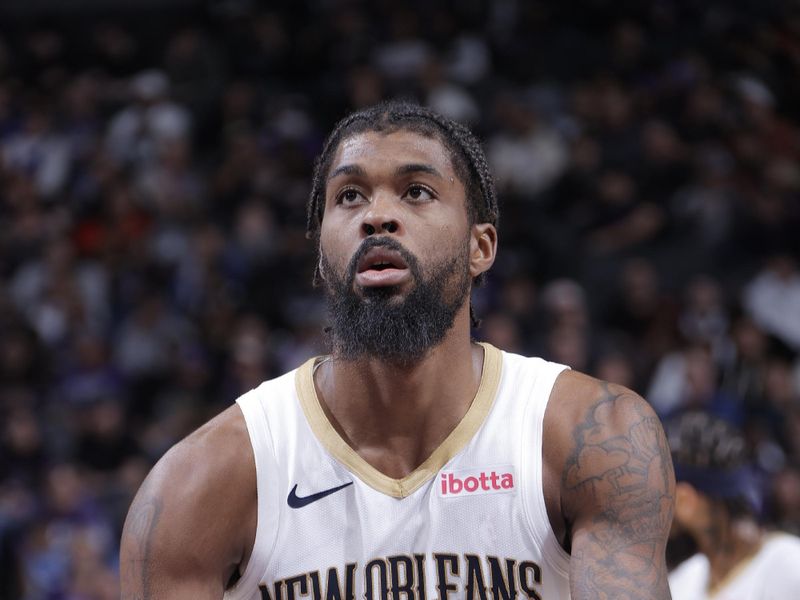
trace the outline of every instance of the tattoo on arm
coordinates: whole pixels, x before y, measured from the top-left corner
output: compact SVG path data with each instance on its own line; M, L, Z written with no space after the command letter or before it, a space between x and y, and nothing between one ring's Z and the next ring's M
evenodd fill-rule
M564 468L562 487L570 505L591 510L591 516L574 535L571 580L573 598L655 599L669 598L664 550L672 516L674 493L672 465L668 445L659 420L637 396L626 390L604 384L602 395L587 412L585 420L573 429L574 449Z
M151 597L151 591L150 570L152 563L151 549L153 534L158 523L162 508L161 501L156 498L144 498L139 502L135 502L128 517L125 527L124 538L125 554L121 561L121 586L123 594L127 593L132 595L122 597L134 600L146 600Z

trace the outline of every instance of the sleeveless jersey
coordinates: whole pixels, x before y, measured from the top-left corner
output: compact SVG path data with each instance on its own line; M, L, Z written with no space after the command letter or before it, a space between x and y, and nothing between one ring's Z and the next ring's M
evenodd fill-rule
M257 475L258 517L254 548L243 575L223 596L229 600L348 600L569 599L569 556L559 545L549 523L543 494L542 473L542 423L547 402L562 365L502 352L484 343L484 364L479 388L469 410L449 436L424 463L403 479L391 479L368 464L336 432L323 410L315 390L313 371L319 359L311 359L297 370L263 384L238 399L254 451Z
M797 567L800 562L800 538L785 533L771 533L758 552L738 565L713 589L709 589L710 567L708 559L703 554L697 554L678 565L668 578L673 600L794 600L800 597L800 572Z

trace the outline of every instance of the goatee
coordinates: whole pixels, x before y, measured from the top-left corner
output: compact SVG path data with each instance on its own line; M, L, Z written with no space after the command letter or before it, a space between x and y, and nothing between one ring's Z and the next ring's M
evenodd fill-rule
M431 267L423 272L418 260L397 241L390 237L366 238L352 258L343 277L338 274L322 252L320 257L330 318L329 332L335 356L348 360L375 358L403 367L412 365L422 359L433 348L442 342L469 294L470 283L468 243L453 257ZM359 296L354 286L358 262L369 250L376 247L384 247L400 253L412 275L413 287L406 297L399 297L395 286L364 288Z

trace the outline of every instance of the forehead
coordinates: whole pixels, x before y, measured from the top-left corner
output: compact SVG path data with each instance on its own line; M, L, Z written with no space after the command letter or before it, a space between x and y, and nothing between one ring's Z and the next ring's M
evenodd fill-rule
M446 146L437 138L406 130L398 130L390 133L368 131L355 134L342 140L333 157L328 173L344 165L358 165L368 172L385 168L393 168L405 164L426 164L434 167L446 177L456 177L450 154Z

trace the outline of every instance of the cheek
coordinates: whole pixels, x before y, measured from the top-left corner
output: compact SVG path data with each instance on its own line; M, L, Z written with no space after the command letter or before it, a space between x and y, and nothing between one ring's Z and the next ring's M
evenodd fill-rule
M346 264L349 256L345 247L343 236L339 235L334 228L323 226L320 232L319 243L319 250L320 254L325 256L327 262L338 270L341 270Z
M469 221L462 206L453 204L440 206L436 211L436 213L421 219L416 225L427 229L430 237L436 238L433 241L434 245L440 245L443 243L462 242L468 235L470 228Z
M446 253L450 255L457 251L462 252L469 247L470 241L470 230L466 222L454 221L448 221L438 227L430 238L430 243L433 251L439 253Z

